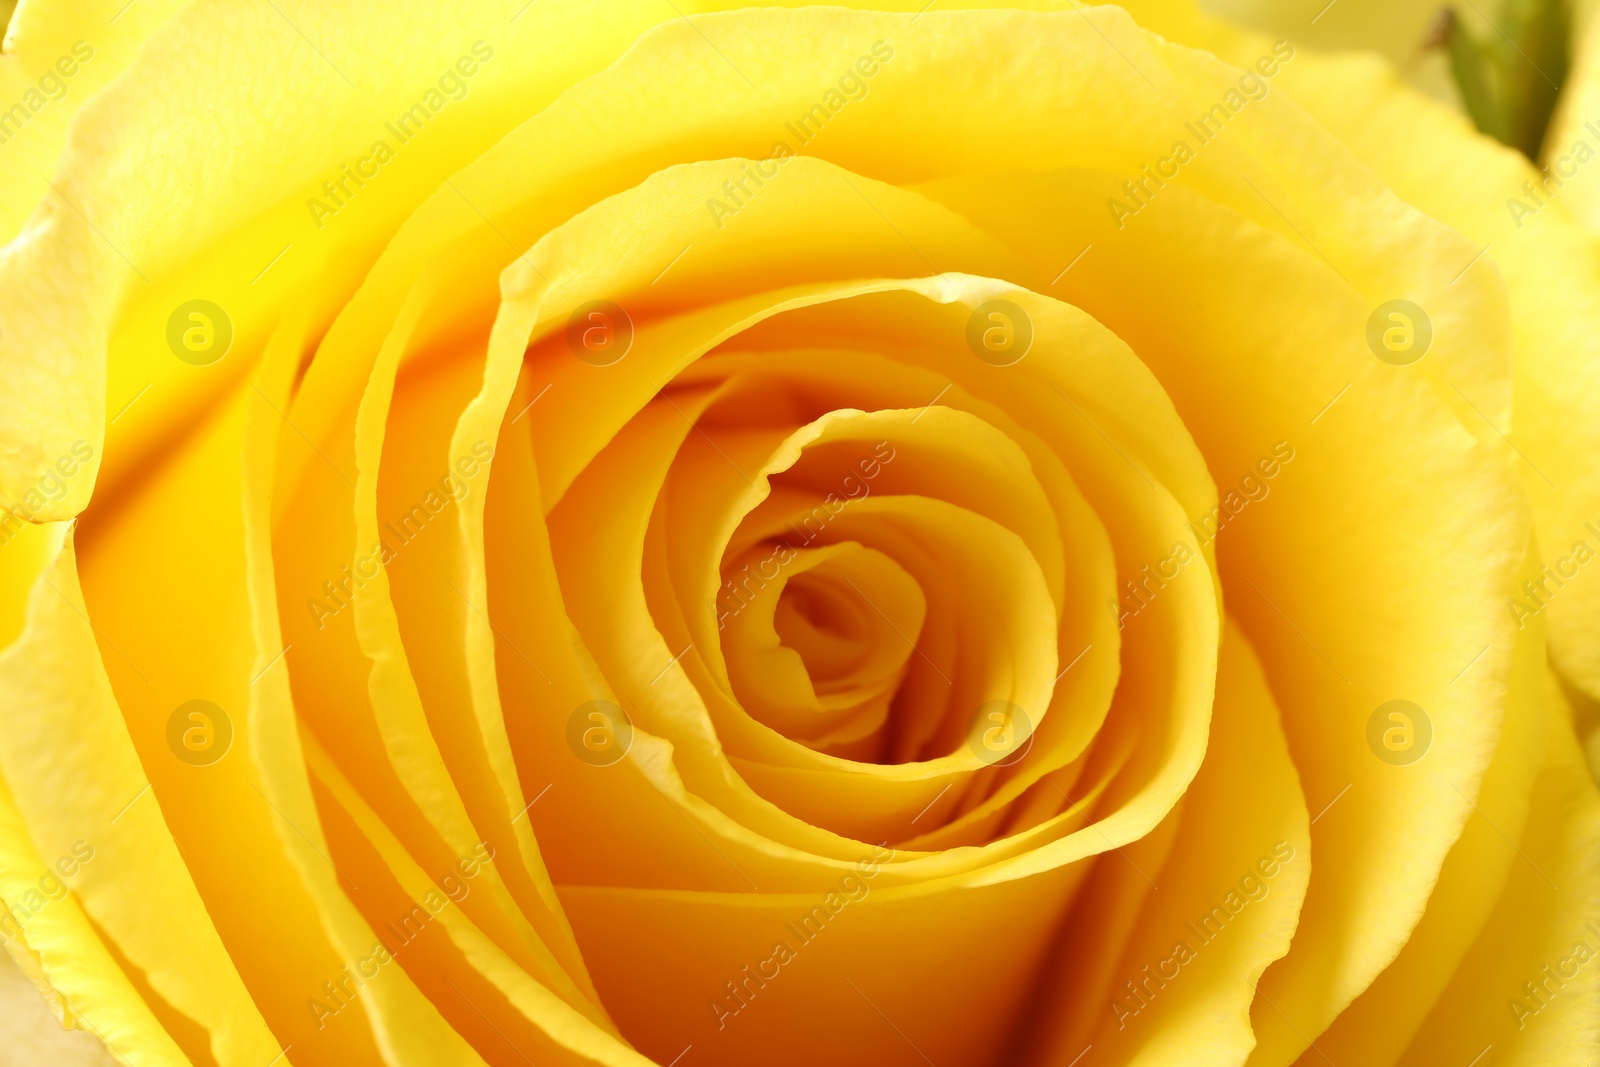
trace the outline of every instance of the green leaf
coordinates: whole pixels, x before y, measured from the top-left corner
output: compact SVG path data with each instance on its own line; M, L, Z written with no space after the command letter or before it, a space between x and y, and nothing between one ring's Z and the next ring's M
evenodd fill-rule
M1474 34L1454 11L1446 11L1438 39L1448 50L1451 72L1467 111L1479 130L1536 160L1568 71L1571 15L1567 0L1504 0L1497 23L1481 36Z

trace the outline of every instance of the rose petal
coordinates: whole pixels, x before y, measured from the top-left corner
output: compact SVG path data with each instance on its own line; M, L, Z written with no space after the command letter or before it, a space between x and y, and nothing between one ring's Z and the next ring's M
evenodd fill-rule
M1261 665L1241 632L1231 623L1224 632L1213 733L1205 765L1168 821L1177 828L1164 864L1146 867L1156 887L1132 895L1144 901L1113 966L1082 968L1076 963L1047 972L1050 982L1036 1010L1040 1021L1029 1047L1029 1063L1066 1063L1088 1044L1112 1062L1131 1065L1190 1061L1211 1064L1242 1064L1255 1042L1249 1011L1262 970L1288 951L1313 866L1306 806ZM1089 936L1105 897L1091 891L1068 927L1068 933ZM1106 873L1144 885L1137 860L1124 855Z

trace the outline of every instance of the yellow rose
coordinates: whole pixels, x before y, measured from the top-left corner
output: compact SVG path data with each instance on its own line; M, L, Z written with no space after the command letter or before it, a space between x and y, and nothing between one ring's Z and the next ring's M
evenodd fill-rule
M1407 88L1376 58L1329 56L1221 26L1175 1L1091 8L717 10L718 4L307 5L85 6L32 30L24 7L4 70L44 169L4 171L5 202L39 202L0 255L0 649L0 894L8 951L58 1015L130 1064L992 1064L1588 1063L1600 1017L1600 803L1573 725L1600 694L1596 444L1595 237L1552 198L1521 225L1503 202L1538 171ZM95 95L26 96L79 39L95 51Z

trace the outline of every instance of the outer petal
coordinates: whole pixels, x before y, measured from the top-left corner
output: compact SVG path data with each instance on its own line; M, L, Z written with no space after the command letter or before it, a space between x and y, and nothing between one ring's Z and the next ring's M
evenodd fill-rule
M1572 735L1571 723L1552 679L1546 713L1540 716L1548 758L1533 788L1527 826L1515 846L1502 836L1500 846L1516 853L1504 894L1400 1063L1414 1065L1469 1061L1475 1055L1497 1065L1590 1064L1600 1044L1600 833L1600 801Z
M115 1062L104 1043L87 1032L62 1029L43 996L8 954L0 962L0 1025L0 1038L8 1048L32 1062L57 1064L61 1067L111 1067Z
M38 202L55 194L51 186L73 117L93 95L134 62L138 47L189 0L141 0L136 6L124 0L22 0L11 15L0 60L0 245L15 237Z
M245 359L224 359L206 372L176 360L165 341L169 320L181 303L203 296L226 310L238 350L258 349L296 275L328 269L340 282L322 287L311 304L319 315L346 296L380 243L424 194L536 108L622 53L643 29L675 14L669 4L632 0L595 21L584 4L473 3L445 8L397 7L372 0L342 5L231 2L190 5L150 37L113 92L97 95L77 116L52 195L0 256L0 364L7 368L0 400L0 502L22 501L77 438L88 442L94 457L60 497L28 507L35 522L81 512L94 484L107 431L115 438L109 476L116 481L240 378ZM430 124L428 149L402 152L376 185L331 223L307 207L326 181L389 134L386 128L478 41L495 54L447 120Z
M31 834L45 869L84 844L94 859L82 864L72 887L80 902L62 910L79 916L77 924L50 922L50 936L30 933L28 939L51 983L75 1000L84 979L69 962L122 976L122 968L135 975L173 1025L177 1012L199 1021L212 1038L187 1026L174 1029L222 1064L244 1064L279 1053L223 945L155 802L103 669L78 582L71 533L64 523L47 529L53 555L34 583L26 635L0 655L0 705L8 719L0 749L15 842ZM165 1055L182 1056L165 1030L134 1034L95 997L74 1010L118 1048L122 1037L135 1047L166 1047ZM9 859L3 867L15 886L39 876ZM39 918L56 918L49 908Z
M1520 627L1533 615L1547 613L1551 653L1557 669L1591 699L1600 698L1600 568L1588 565L1600 552L1600 366L1600 231L1581 226L1570 212L1582 209L1581 180L1553 191L1521 155L1473 131L1461 116L1407 89L1396 75L1366 58L1305 56L1303 65L1284 69L1285 87L1405 199L1464 233L1502 271L1510 297L1515 358L1514 404L1510 420L1494 428L1510 435L1533 506L1543 562L1549 569L1505 605ZM1600 137L1581 129L1569 135L1600 152ZM1563 170L1574 167L1571 141L1562 143Z

